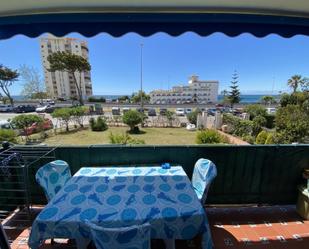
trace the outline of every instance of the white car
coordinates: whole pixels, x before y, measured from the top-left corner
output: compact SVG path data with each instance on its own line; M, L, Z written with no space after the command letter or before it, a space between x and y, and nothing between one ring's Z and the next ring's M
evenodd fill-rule
M179 116L184 116L185 114L185 109L183 108L176 108L176 115Z
M35 111L39 113L47 112L46 111L46 109L50 106L48 105L44 105L46 106L41 106L36 108Z
M10 105L1 104L0 107L0 112L12 112L13 111L13 107Z

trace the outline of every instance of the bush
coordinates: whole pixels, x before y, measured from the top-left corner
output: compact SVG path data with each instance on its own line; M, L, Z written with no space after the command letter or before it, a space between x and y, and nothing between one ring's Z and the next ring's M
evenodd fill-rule
M84 127L84 122L87 112L87 108L85 107L79 106L77 107L71 108L70 112L72 117L77 124L81 127Z
M207 129L206 130L200 131L197 132L196 141L197 144L211 144L226 143L226 138L225 138L219 133L215 130Z
M109 136L110 143L113 144L145 144L145 142L144 140L136 139L132 138L131 136L126 133L122 134L114 134L111 132Z
M224 114L223 117L223 124L229 125L228 126L229 133L233 134L240 137L244 137L250 135L252 135L253 127L253 122L249 120L243 120L230 114Z
M94 131L104 131L108 129L108 126L105 119L101 117L96 118L98 119L91 118L89 122L90 124L91 130Z
M244 112L248 113L250 116L250 120L252 120L257 116L261 116L265 117L267 114L267 110L263 106L256 104L251 104L253 105L248 105L244 108Z
M130 132L135 133L139 133L138 124L140 124L143 122L143 118L142 114L135 110L128 110L123 116L123 123L127 124L130 128Z
M15 116L12 120L12 125L16 127L18 129L22 129L27 138L28 137L28 133L27 129L34 123L41 124L44 122L43 118L37 115L33 114L23 114L21 115Z
M265 126L270 129L274 128L275 126L275 115L269 115L271 114L265 116L266 122Z
M57 109L51 114L53 118L57 118L59 120L63 123L65 124L66 130L67 131L69 131L69 123L71 119L72 113L72 112L71 108L61 108Z
M12 142L10 143L14 143L18 142L16 140L17 135L14 130L6 129L0 129L0 141L1 143L5 141Z
M267 122L266 118L260 115L256 116L252 121L253 122L252 125L252 133L253 135L257 135L262 129L263 126L265 126Z
M197 118L199 113L200 115L201 111L198 109L197 109L192 112L187 114L187 118L190 123L196 125L197 125Z
M266 140L267 140L268 134L266 131L262 131L257 135L255 143L258 144L265 144Z
M245 135L247 136L242 137L242 141L243 140L251 144L254 144L255 140L255 137L250 135Z
M265 144L274 144L275 143L274 140L275 142L274 134L273 133L269 133L265 142Z
M105 103L106 101L107 100L103 97L98 98L94 97L89 97L88 100L88 102L98 102Z

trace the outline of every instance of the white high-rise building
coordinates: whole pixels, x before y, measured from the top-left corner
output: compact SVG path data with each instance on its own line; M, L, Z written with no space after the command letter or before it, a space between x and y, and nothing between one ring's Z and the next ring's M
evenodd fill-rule
M206 80L208 81L199 80L198 76L193 75L189 79L188 86L175 86L170 90L155 90L150 93L150 102L153 104L174 104L193 103L204 104L209 103L213 103L217 102L219 82L215 80Z
M66 51L83 57L88 60L88 49L87 42L79 39L73 38L59 38L51 35L47 35L49 36L40 39L40 43L41 57L43 66L45 82L46 87L48 95L53 98L61 98L68 99L72 97L77 97L78 95L77 89L73 79L73 76L66 72L50 72L47 70L49 67L49 63L47 59L48 55L55 52L62 51ZM83 97L92 96L92 90L91 77L90 72L84 72L80 74L75 72L75 74L78 84L80 84Z

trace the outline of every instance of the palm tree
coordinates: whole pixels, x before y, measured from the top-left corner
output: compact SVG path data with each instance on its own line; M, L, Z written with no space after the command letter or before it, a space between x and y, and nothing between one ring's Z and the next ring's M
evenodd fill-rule
M289 79L287 83L289 87L291 87L293 89L293 93L295 93L300 85L304 85L306 81L307 80L300 75L295 75L293 76Z

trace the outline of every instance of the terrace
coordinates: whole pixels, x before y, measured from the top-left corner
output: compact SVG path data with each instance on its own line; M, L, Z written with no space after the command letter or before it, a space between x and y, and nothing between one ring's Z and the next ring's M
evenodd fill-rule
M44 194L35 181L35 174L40 166L52 159L62 159L69 163L73 175L82 167L149 165L159 165L166 162L182 166L187 175L191 177L195 161L203 157L212 160L217 166L218 174L209 191L205 209L210 222L212 236L215 248L280 248L295 249L308 248L309 240L309 222L301 218L296 212L296 205L298 194L297 186L305 183L301 176L304 169L309 167L309 145L228 146L99 146L66 146L54 148L40 147L25 147L33 156L40 150L51 150L52 154L37 155L36 159L25 168L21 168L21 172L26 172L24 181L9 181L5 174L0 174L0 186L7 187L9 191L0 191L0 217L13 248L25 249L33 220L46 204ZM192 31L204 36L217 32L221 32L227 35L234 36L247 32L260 37L273 33L286 37L290 37L298 34L309 35L309 5L303 1L260 1L244 6L243 1L207 1L192 1L192 5L184 2L175 5L175 1L153 1L150 6L142 1L124 4L120 1L92 1L93 5L87 1L77 0L69 5L64 1L45 1L39 4L34 1L18 1L12 0L0 4L0 39L7 39L15 35L22 34L32 37L48 32L60 36L74 31L89 37L104 31L117 37L132 31L147 36L160 31L175 36L187 31ZM53 244L48 240L42 248L72 248L76 245L74 241L58 240ZM196 237L191 241L176 241L176 248L200 248L200 238ZM162 248L162 241L153 241L153 248ZM28 204L32 209L29 217L24 206Z
M190 178L197 158L206 157L216 163L218 174L211 186L207 199L205 209L210 222L211 230L215 248L243 248L248 245L258 248L307 248L309 237L309 222L301 218L294 209L298 194L297 185L304 183L302 176L302 171L309 163L308 152L309 154L309 145L279 145L277 146L102 146L64 147L50 148L54 153L33 163L28 169L29 179L30 201L32 208L32 215L30 221L26 214L20 211L15 211L3 221L8 236L12 243L12 248L28 248L27 240L33 219L46 203L43 193L35 181L34 176L38 168L53 157L67 161L73 174L84 166L130 166L134 165L143 166L160 164L164 162L169 162L174 165L181 165ZM74 241L57 240L56 244L51 244L49 240L42 248L75 247ZM185 244L181 241L176 241L176 248L200 248L200 238L196 237L193 241L189 241ZM2 208L17 202L10 196L2 193L1 198ZM161 248L162 241L153 241L153 248ZM32 147L32 150L38 150L38 147ZM15 196L21 197L16 191Z

